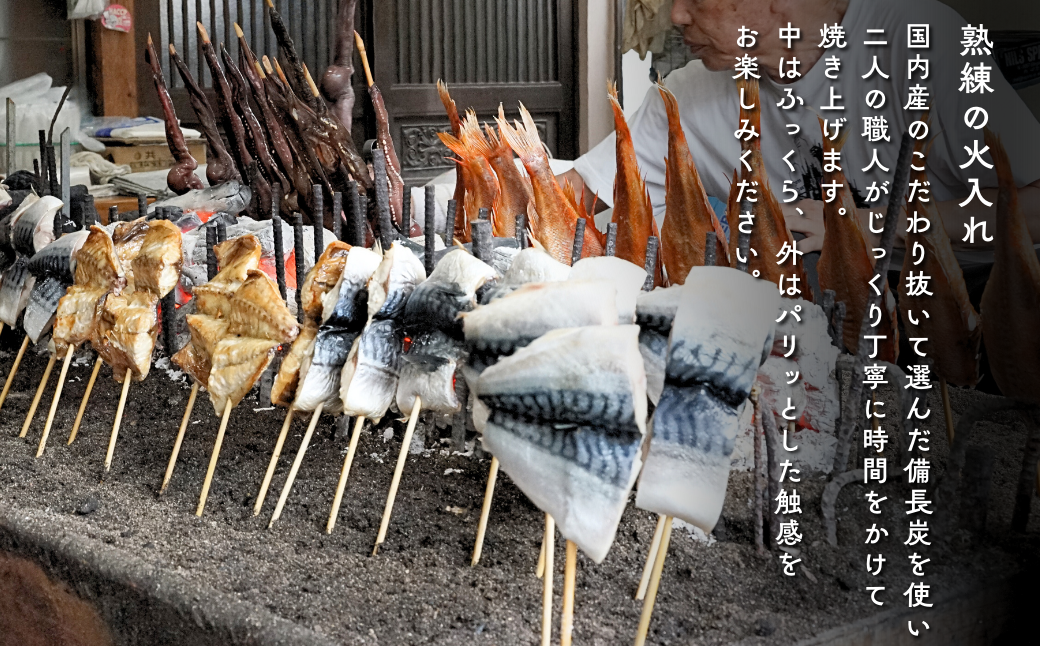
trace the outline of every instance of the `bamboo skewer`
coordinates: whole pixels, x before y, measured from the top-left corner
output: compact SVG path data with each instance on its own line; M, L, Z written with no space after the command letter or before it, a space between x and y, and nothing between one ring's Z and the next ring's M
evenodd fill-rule
M566 540L566 553L560 636L560 646L571 646L572 640L577 558L577 547L574 542Z
M125 375L120 398L117 408L116 415L111 434L105 460L104 471L108 472L110 468L121 422L131 380L131 369L127 368Z
M211 456L196 512L196 517L201 517L203 513L222 444L232 407L232 404L229 398L225 406L215 443Z
M324 405L324 401L315 408L285 483L283 487L271 519L268 525L268 529L271 529L280 516L288 496L290 492L314 431L321 415Z
M946 425L946 430L949 444L952 446L954 439L954 426L952 410L947 381L944 379L940 379L940 389Z
M545 565L545 542L544 531L543 534L543 540L540 548L539 557L536 567L536 576L539 580L543 577Z
M659 587L661 576L669 545L672 526L672 516L666 516L660 544L655 561L647 595L645 599L635 642L635 646L643 646L645 643Z
M5 383L2 393L0 393L0 409L3 405L6 400L9 391L14 378L19 368L29 343L29 337L25 336L16 357Z
M356 420L355 425L341 472L326 529L326 534L331 534L335 526L338 514L349 473L356 450L359 438L365 419L364 417L360 416Z
M290 427L294 412L294 408L290 407L287 412L284 422L276 442L269 465L264 478L253 509L253 515L258 516L262 508L286 438Z
M485 494L480 519L478 525L476 540L471 560L471 566L476 566L480 559L493 497L499 466L498 458L493 456L491 462Z
M45 388L56 361L56 355L52 354L49 360L34 397L20 432L19 438L24 438L31 424Z
M78 433L85 410L95 382L103 362L100 355L96 360L85 390L76 418L67 443L68 446L74 441Z
M643 600L647 589L662 537L665 521L665 516L661 515L658 518L652 541L649 549L638 589L634 600Z
M544 561L542 621L541 646L550 646L552 629L553 591L553 565L554 551L555 525L553 517L546 512L545 517L545 532L543 544Z
M188 423L190 419L199 389L199 384L196 380L193 385L179 429L159 493L160 496L163 495L171 479Z
M48 437L53 423L53 421L60 399L68 369L74 352L75 347L69 344L63 363L52 402L37 451L36 455L37 459L43 455Z
M405 464L414 431L421 407L421 398L416 396L412 411L406 429L387 500L378 535L371 555L375 556L378 552L380 545L384 542L401 477Z
M374 86L374 81L369 64L367 53L363 40L358 32L355 30L354 34L356 47L361 59L368 87Z

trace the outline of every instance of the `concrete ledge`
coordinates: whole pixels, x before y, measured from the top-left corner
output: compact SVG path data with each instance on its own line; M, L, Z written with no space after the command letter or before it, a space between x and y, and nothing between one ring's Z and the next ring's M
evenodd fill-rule
M67 531L56 520L22 512L0 504L0 552L34 561L53 579L63 582L95 608L108 627L117 646L157 645L230 646L332 646L335 641L292 623L250 603L239 601L205 586L198 586L130 554Z

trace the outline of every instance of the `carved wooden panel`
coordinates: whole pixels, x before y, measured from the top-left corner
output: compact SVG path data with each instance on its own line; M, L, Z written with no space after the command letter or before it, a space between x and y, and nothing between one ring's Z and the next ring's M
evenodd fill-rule
M399 141L397 146L402 168L413 180L428 179L454 167L452 160L453 155L441 141L438 136L439 132L451 132L450 124L445 120L441 122L425 123L401 123ZM548 118L536 118L535 122L542 142L549 142L550 123ZM486 119L481 118L481 123L492 123L490 116Z

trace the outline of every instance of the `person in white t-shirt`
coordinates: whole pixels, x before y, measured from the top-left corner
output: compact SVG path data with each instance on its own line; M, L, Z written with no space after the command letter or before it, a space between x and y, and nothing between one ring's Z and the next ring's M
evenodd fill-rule
M842 154L843 169L860 203L862 220L869 220L868 187L891 179L900 138L913 121L929 117L932 142L925 164L946 230L962 262L988 247L977 234L973 246L962 242L969 219L986 220L992 236L997 184L994 171L977 161L962 169L977 138L979 149L984 148L982 133L965 125L965 113L971 106L983 106L989 115L988 127L1001 136L1014 170L1021 208L1026 215L1034 242L1040 239L1040 124L1003 77L990 55L961 56L964 21L955 11L935 0L675 0L671 16L697 60L671 73L663 82L677 97L687 140L708 195L725 201L741 150L733 132L738 128L738 95L734 79L734 63L745 54L756 56L761 76L762 150L772 188L783 205L789 229L807 235L798 245L805 253L820 249L824 232L819 188L822 135L817 115L829 120L844 118L849 137ZM638 158L659 223L664 221L667 117L657 88L651 88L639 109L628 120ZM610 207L615 171L615 138L613 133L579 159L565 177L580 189L583 183ZM991 66L990 92L969 94L959 91L964 64ZM908 24L929 24L930 48L909 49ZM863 117L885 117L888 141L869 142ZM820 47L822 27L841 24L846 47ZM913 84L927 87L930 110L906 110ZM959 205L971 192L970 178L978 178L983 197L994 204L988 208L977 199L963 209ZM799 78L781 78L780 58L800 60ZM737 46L741 26L758 32L756 45L748 51ZM789 50L779 30L789 26L800 29L801 38ZM787 111L777 107L789 91L805 102ZM881 90L886 102L877 109L867 106L866 97L873 90ZM926 79L922 63L915 63L912 78L908 81L909 60L928 59ZM887 173L876 166L866 171L874 148ZM881 212L887 197L869 205ZM843 105L845 110L827 110L832 105ZM885 40L887 45L865 44Z

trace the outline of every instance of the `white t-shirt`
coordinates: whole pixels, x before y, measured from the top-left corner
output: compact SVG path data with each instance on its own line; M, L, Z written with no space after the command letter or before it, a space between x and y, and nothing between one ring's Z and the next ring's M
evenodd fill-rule
M849 134L842 155L842 167L853 189L864 199L869 185L891 180L901 135L924 113L905 110L912 85L926 85L931 95L930 136L935 138L926 162L933 197L939 201L966 198L970 192L969 178L978 178L981 188L997 187L995 173L976 162L965 170L958 167L970 158L962 146L984 146L982 131L974 131L963 123L966 109L982 105L989 113L989 128L1002 136L1019 187L1040 179L1040 124L1002 76L991 56L961 56L962 27L968 24L950 8L934 0L851 0L843 20L847 45L844 49L832 48L796 82L779 86L761 71L762 149L771 186L780 201L793 196L781 194L787 179L802 198L819 198L822 134L816 114L830 121L844 116ZM734 169L739 164L740 148L734 133L738 127L738 97L733 70L712 73L696 60L666 77L665 84L677 97L687 140L707 194L725 201ZM668 128L664 105L657 88L651 88L638 111L628 120L640 168L644 175L657 220L663 222ZM616 169L615 138L613 133L575 162L575 168L604 202L611 206ZM984 95L959 93L964 63L992 66L990 87L995 91ZM870 143L864 135L864 116L886 116L890 142ZM908 49L908 24L930 24L931 48ZM908 58L931 59L928 79L907 81ZM786 111L776 106L789 87L805 104ZM876 110L866 104L866 95L876 88L885 94L887 103ZM826 59L836 55L842 63L836 81L826 77ZM846 109L841 112L820 110L831 103L831 87ZM864 171L876 146L880 163L889 169ZM876 54L879 69L890 77L887 81L876 74L864 81ZM804 41L821 42L818 31L801 33ZM864 46L864 40L888 40L888 46ZM787 123L800 125L800 134L789 136ZM794 149L789 159L796 170L792 172L783 158ZM884 35L868 34L867 29L885 29ZM774 32L758 38L779 38ZM877 204L888 202L883 195Z

